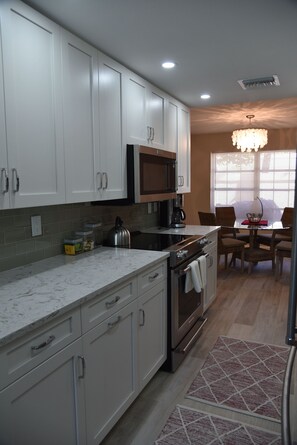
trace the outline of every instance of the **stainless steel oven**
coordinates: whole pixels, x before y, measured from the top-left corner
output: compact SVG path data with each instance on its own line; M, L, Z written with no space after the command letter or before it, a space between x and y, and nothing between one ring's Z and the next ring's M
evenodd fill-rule
M185 283L190 263L204 254L203 248L208 242L207 238L200 236L192 236L162 233L145 233L131 234L131 248L137 248L155 250L162 250L170 252L168 264L168 302L167 359L162 368L168 371L175 371L195 343L202 331L202 328L206 320L203 316L203 291L197 292L193 289L187 292L185 288Z
M173 255L173 259L177 257L177 260L172 260L172 250L171 253L171 259L169 268L170 290L168 297L169 312L168 351L168 356L165 368L171 371L175 371L197 340L201 333L206 320L203 316L203 289L198 293L194 288L186 293L186 278L188 273L191 273L189 264L204 254L202 248L208 240L201 238L191 237L178 245L179 249Z

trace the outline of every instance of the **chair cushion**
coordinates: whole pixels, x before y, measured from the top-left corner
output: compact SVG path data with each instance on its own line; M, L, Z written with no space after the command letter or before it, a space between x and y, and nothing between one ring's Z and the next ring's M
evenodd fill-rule
M234 238L222 238L222 243L223 247L229 248L233 247L237 247L244 246L246 243L243 241L238 240Z
M291 251L292 249L292 242L288 241L283 241L279 242L276 246L276 250L278 251L280 250Z

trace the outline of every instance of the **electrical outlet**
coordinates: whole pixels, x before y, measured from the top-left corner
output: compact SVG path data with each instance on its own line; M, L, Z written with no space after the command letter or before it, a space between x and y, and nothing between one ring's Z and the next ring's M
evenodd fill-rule
M148 214L151 214L152 212L152 204L150 201L148 204Z
M31 223L32 237L42 235L42 229L41 220L41 216L39 215L35 215L37 216L31 216Z
M156 202L154 202L154 212L156 213L158 209L158 203Z

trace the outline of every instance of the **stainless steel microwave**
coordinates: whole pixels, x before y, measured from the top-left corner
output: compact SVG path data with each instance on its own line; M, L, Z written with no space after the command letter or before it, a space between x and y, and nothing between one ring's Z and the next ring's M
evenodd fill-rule
M167 200L175 198L177 191L177 174L176 153L145 146L137 145L127 145L127 168L128 190L128 198L130 202L140 203Z

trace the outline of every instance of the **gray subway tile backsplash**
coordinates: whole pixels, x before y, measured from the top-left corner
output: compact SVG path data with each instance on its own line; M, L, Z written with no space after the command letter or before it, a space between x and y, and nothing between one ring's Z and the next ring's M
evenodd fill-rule
M122 206L102 205L94 206L89 203L80 203L78 204L70 204L20 209L0 210L0 271L9 269L23 265L63 253L63 240L73 235L75 231L83 227L84 223L89 222L101 222L102 226L100 229L102 240L105 238L108 231L114 224L116 216L120 216L124 222L124 226L131 231L139 230L142 228L154 226L158 224L158 213L147 214L147 204L142 204L127 206ZM33 237L31 231L31 216L40 214L42 223L42 235Z

